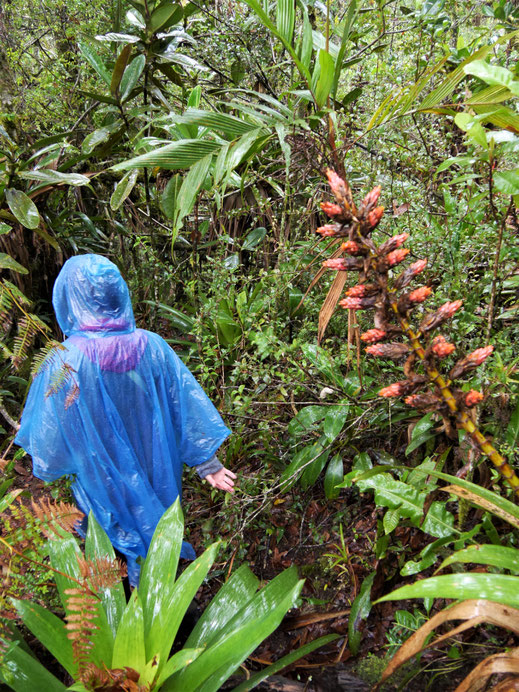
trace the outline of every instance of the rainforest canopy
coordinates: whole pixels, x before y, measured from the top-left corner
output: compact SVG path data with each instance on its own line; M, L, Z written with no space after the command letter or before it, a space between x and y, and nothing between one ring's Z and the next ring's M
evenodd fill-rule
M182 465L196 466L209 460L229 433L219 414L190 372L164 340L158 334L136 328L128 288L117 267L105 257L88 254L71 258L66 262L55 283L53 294L53 303L59 325L67 338L61 347L52 352L33 381L15 441L32 456L34 475L48 482L67 474L73 477L73 490L79 507L86 515L91 510L117 549L127 556L130 581L137 584L139 569L136 559L146 555L154 529L163 513L181 493ZM192 560L195 555L190 543L183 542L181 555Z

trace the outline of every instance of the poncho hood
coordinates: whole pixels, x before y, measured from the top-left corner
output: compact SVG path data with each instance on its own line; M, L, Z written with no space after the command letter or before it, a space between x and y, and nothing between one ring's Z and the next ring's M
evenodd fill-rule
M53 293L53 305L59 325L65 335L69 336L81 332L108 333L113 332L120 333L135 331L135 322L128 288L117 266L105 257L93 254L86 254L73 257L66 261L55 283Z

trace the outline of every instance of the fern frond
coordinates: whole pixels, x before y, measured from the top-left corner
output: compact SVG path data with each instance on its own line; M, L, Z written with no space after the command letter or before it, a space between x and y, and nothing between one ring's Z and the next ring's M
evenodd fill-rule
M78 677L80 682L84 682L83 676L89 661L90 653L93 647L92 634L99 627L96 623L98 611L98 601L92 592L78 588L72 588L64 590L67 597L67 608L66 623L67 637L71 642L74 661L78 668Z
M69 532L73 531L76 524L83 518L84 514L74 505L63 502L52 502L47 498L43 498L38 501L31 500L31 505L33 513L38 522L38 527L47 538L62 537L59 528Z
M2 282L3 290L9 293L12 300L20 306L29 308L31 305L31 301L19 288L9 281L5 280Z
M94 591L110 588L118 584L127 573L126 565L119 558L99 557L92 559L86 559L78 555L78 565L82 579L86 581Z
M149 692L150 687L146 685L138 685L140 673L134 669L127 667L120 669L108 669L105 664L101 669L95 663L90 663L85 666L82 682L89 690L121 690L121 692Z
M67 409L74 404L77 400L80 392L78 384L74 383L67 395L65 399L64 405L65 409Z
M62 344L54 340L49 340L38 352L33 358L31 365L31 374L33 378L38 374L45 371L49 366L57 364L60 357L60 352L66 350Z
M61 391L72 378L72 372L75 372L73 368L66 363L63 363L61 367L54 373L49 384L49 387L45 393L45 397L48 397Z
M12 365L14 369L19 369L23 361L27 358L29 350L33 343L38 330L33 320L26 315L24 315L18 320L17 329L17 334L14 339L12 351L13 352L12 361Z
M13 313L14 303L12 297L3 284L3 282L0 282L0 334L3 336L7 335L13 323Z

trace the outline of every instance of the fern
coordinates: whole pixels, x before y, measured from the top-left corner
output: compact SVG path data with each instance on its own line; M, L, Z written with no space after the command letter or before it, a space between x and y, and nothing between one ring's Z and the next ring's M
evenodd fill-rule
M49 384L49 386L45 394L46 397L56 394L63 389L72 378L72 372L75 372L73 368L66 363L63 363L59 369L54 373Z
M96 623L98 611L98 600L92 592L78 587L64 589L67 596L67 609L66 622L67 638L71 641L74 660L78 670L78 678L79 682L85 682L84 676L93 646L92 635L98 627Z
M138 684L140 673L130 667L126 667L121 669L108 669L105 665L102 669L93 663L89 663L84 667L82 683L90 690L119 690L126 692L148 692L150 687Z
M50 366L56 364L60 356L60 351L66 350L64 346L55 340L49 340L38 352L33 358L31 365L31 374L33 378L38 374L45 371Z
M78 556L78 566L82 580L90 585L91 589L97 592L104 589L115 587L127 573L126 564L117 558L101 557L93 559L88 559Z
M33 513L38 528L46 537L51 538L56 536L63 537L59 529L69 532L73 531L75 527L84 515L75 505L63 502L52 502L48 499L43 498L36 502L31 499L31 505Z

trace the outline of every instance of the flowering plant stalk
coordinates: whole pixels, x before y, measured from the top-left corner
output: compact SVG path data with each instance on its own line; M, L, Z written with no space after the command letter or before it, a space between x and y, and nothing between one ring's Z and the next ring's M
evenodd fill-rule
M349 185L332 170L327 170L327 177L336 202L321 202L321 208L334 222L316 229L323 237L345 239L341 246L345 256L323 262L324 267L337 271L354 271L359 273L359 283L347 290L339 305L348 310L370 309L374 311L374 328L368 330L359 337L367 344L366 352L373 356L397 360L406 359L403 368L406 379L392 384L379 390L379 396L386 397L404 396L407 404L424 412L435 411L442 417L447 433L453 435L453 423L466 431L477 448L488 457L519 497L519 479L511 467L476 426L470 411L483 400L483 393L476 391L462 391L453 381L482 364L493 351L493 345L480 348L457 361L446 376L440 372L439 362L454 352L456 347L439 333L433 338L431 333L451 318L462 306L462 300L447 302L435 311L425 315L416 328L409 322L412 311L432 294L431 286L424 285L409 291L404 290L427 266L427 259L416 260L393 279L394 269L408 257L409 249L401 247L409 237L407 233L396 235L377 246L370 236L380 222L385 208L377 205L381 190L380 186L375 187L362 201L359 207L355 205ZM394 337L404 337L405 341L394 341Z

